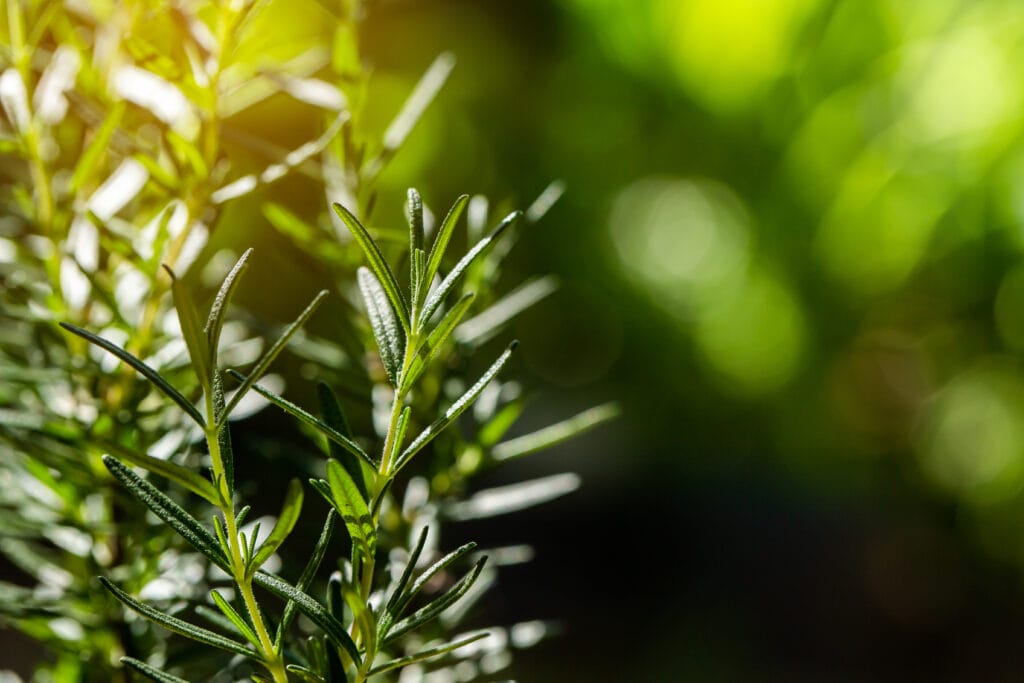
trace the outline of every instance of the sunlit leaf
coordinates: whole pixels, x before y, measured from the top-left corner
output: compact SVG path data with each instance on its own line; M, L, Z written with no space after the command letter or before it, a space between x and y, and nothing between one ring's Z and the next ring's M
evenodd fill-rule
M620 413L618 406L613 403L597 406L565 420L532 433L500 443L493 447L491 454L496 461L505 461L538 452L565 441L596 427L617 417Z
M224 616L236 630L258 649L261 646L257 635L246 621L217 590L211 590L211 596L216 605Z
M393 386L397 386L401 369L405 345L402 330L387 295L376 277L367 268L361 267L357 270L357 279L381 358L389 379Z
M252 386L264 373L273 361L285 347L290 339L313 314L328 293L326 290L322 290L299 315L297 319L286 328L275 342L264 354L245 378L228 403L223 413L218 420L218 426L223 425L234 408Z
M422 431L404 451L394 465L393 471L397 473L415 454L432 440L472 404L483 390L505 365L508 361L516 347L517 343L513 342L490 367L474 385L447 409L443 415Z
M467 269L488 247L492 245L505 230L519 219L522 213L517 210L507 217L488 235L479 241L466 253L446 276L438 286L428 297L424 304L422 313L419 321L421 325L425 325Z
M386 643L392 641L430 621L438 616L467 592L479 576L487 559L482 557L467 574L444 593L393 626L382 642Z
M469 195L464 194L458 197L441 224L430 250L423 278L424 290L429 287L438 271L445 253L446 249L457 223L469 201Z
M179 280L170 267L164 265L165 270L171 278L171 286L174 303L193 369L200 384L205 391L209 392L211 388L213 357L210 352L205 337L200 326L191 291Z
M418 662L436 658L489 636L488 632L483 632L447 644L431 648L394 660L373 668L369 671L369 676L377 675L398 668L404 667Z
M409 307L403 296L394 274L384 258L378 246L366 229L350 211L340 204L335 203L331 206L345 224L365 254L369 267L383 288L405 332L409 333Z
M253 571L264 563L277 549L291 532L298 520L303 500L303 489L299 480L293 479L289 486L281 512L273 529L266 540L252 558L251 567ZM254 530L253 539L257 535Z
M248 265L248 261L254 249L249 248L242 255L225 278L212 304L204 329L206 335L210 358L216 359L217 357L220 336L223 325L226 309L240 280Z

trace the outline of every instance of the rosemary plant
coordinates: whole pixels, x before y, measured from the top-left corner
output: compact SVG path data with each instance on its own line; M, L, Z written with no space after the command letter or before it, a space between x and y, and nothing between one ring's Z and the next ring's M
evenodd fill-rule
M615 409L602 406L531 435L504 440L530 398L517 383L497 376L511 355L509 346L482 375L472 373L470 356L503 330L504 323L555 289L552 278L536 278L504 296L497 296L501 262L520 226L536 222L561 191L555 184L522 215L512 214L485 236L489 206L482 197L460 198L437 228L417 193L408 193L408 233L370 223L380 178L454 65L450 55L438 56L381 137L367 133L363 114L369 75L358 54L361 2L320 3L332 20L322 46L258 65L244 57L272 3L193 0L168 11L161 3L7 3L0 61L0 143L4 217L0 222L0 511L0 556L22 574L0 588L0 621L46 646L34 681L124 681L126 666L153 680L360 680L402 672L404 682L460 662L488 673L508 665L509 649L534 642L545 625L530 623L467 631L464 622L502 564L529 559L524 547L481 550L469 545L442 553L446 522L509 512L566 493L579 483L573 474L468 494L473 474L534 452L610 418ZM326 295L321 293L264 353L253 352L251 326L225 317L252 255L247 251L221 281L205 319L196 310L216 265L205 247L227 204L256 200L268 222L334 279L323 284L347 299L361 299L366 315L342 316L338 340L299 331ZM258 394L297 418L329 457L297 470L275 521L253 526L236 476L230 425L251 410L248 394ZM320 112L323 132L292 151L254 138L233 124L233 117L282 92ZM320 367L319 411L309 411L257 383L285 348ZM314 551L299 576L289 582L270 570L282 554L288 567L304 564L282 544L299 522L307 484L331 506ZM338 205L312 219L297 216L267 189L287 175L311 182ZM350 428L351 401L368 399L374 419L358 432ZM344 559L329 554L338 516L352 548ZM467 253L458 260L445 256L465 213ZM255 172L235 160L234 147L269 163ZM202 644L228 651L229 661L204 655ZM127 615L109 595L146 618ZM408 279L391 267L407 261ZM183 608L209 623L199 627Z
M474 586L487 559L480 556L450 587L418 604L417 598L435 578L472 554L476 544L462 545L417 574L429 530L423 527L402 568L385 592L379 584L381 573L376 571L382 511L394 502L388 497L398 476L416 456L469 408L508 362L516 343L510 344L474 384L423 429L409 439L412 408L406 402L426 370L441 355L475 297L469 292L446 306L449 296L468 270L521 214L513 213L477 243L441 278L437 278L445 251L468 197L461 197L443 221L429 251L426 247L422 206L418 193L410 190L408 203L410 286L404 291L374 239L360 221L339 203L333 207L364 252L368 266L357 271L359 287L391 392L391 406L382 445L377 453L364 449L351 434L337 398L329 388L322 389L325 407L322 419L256 383L328 292L321 292L245 374L227 370L239 385L229 396L224 392L225 370L216 353L226 310L251 253L247 251L224 280L203 326L193 307L191 295L171 272L174 300L191 363L203 396L202 409L197 408L164 377L125 349L72 324L62 327L114 355L148 380L201 428L210 456L209 477L182 466L140 454L131 461L174 482L217 507L213 531L114 456L103 457L108 469L134 496L230 578L238 607L215 588L210 597L222 614L213 621L235 633L228 637L142 603L104 577L101 584L126 606L163 627L197 641L256 661L263 669L253 680L287 681L290 673L307 681L361 681L419 662L439 658L487 637L485 631L404 654L418 629L441 616ZM261 540L257 528L248 535L239 528L250 507L237 507L229 419L233 410L251 389L325 436L338 447L325 465L326 477L309 481L332 507L313 557L294 585L263 569L266 562L276 553L298 522L303 499L302 483L293 479L273 529ZM334 513L342 519L352 550L344 571L333 576L323 601L306 592L321 562L332 531ZM322 640L292 642L290 629L296 611L302 612L320 628ZM263 588L287 602L277 619L266 618L253 588ZM156 681L180 680L140 660L126 656L124 663ZM580 427L589 427L598 420L588 419Z

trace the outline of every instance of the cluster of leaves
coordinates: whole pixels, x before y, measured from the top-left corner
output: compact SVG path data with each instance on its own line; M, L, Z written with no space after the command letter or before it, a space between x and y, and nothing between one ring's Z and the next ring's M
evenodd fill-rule
M247 251L224 280L203 327L193 307L192 296L172 273L174 300L192 365L203 394L202 412L157 371L121 347L72 324L63 327L119 358L175 403L202 429L212 461L208 479L185 467L143 455L132 456L130 461L174 482L217 507L213 533L170 498L111 455L103 458L108 469L135 497L231 579L236 605L215 589L210 596L221 614L204 613L242 639L233 639L146 605L104 578L103 586L125 605L159 625L207 645L251 658L266 670L252 675L255 680L286 681L290 672L308 681L360 681L407 665L440 657L487 637L485 631L405 654L422 640L410 635L442 615L471 589L480 576L487 558L476 558L468 572L414 609L418 597L433 580L472 554L476 544L462 545L417 574L429 531L424 526L387 593L380 591L376 569L381 511L396 504L389 494L400 471L478 399L509 359L515 344L509 346L476 382L413 438L407 438L413 408L405 402L430 364L443 354L474 296L469 292L445 307L454 288L470 268L520 215L515 212L479 241L440 279L443 254L469 197L460 198L441 225L429 253L426 249L422 206L418 193L409 191L410 285L407 296L375 241L359 220L339 203L333 206L364 252L369 267L358 270L359 287L391 390L391 410L378 458L362 447L352 435L335 393L322 386L322 419L256 383L327 293L321 292L245 375L230 371L239 386L229 396L224 393L225 370L216 354L225 311L250 255ZM303 500L303 485L293 479L275 526L261 542L256 528L248 536L238 528L251 508L236 509L233 456L228 421L233 410L251 389L327 438L336 448L325 466L326 476L309 482L332 506L313 556L294 585L262 568L296 526ZM323 602L306 592L324 556L336 515L341 518L350 540L351 554L345 570L332 576ZM273 635L253 590L256 585L286 601ZM296 611L304 613L320 630L320 636L291 643L290 631ZM157 681L180 680L136 658L124 658L123 662ZM586 419L578 428L590 427L598 420ZM390 654L389 662L378 663L382 654ZM550 439L542 434L531 437L534 441Z

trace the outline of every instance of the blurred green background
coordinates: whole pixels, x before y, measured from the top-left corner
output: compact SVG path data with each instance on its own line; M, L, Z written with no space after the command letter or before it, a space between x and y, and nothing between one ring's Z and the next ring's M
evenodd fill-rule
M451 79L379 181L378 220L398 224L406 186L415 185L436 213L465 191L525 207L553 180L564 180L567 193L511 253L507 288L533 273L555 273L562 288L514 324L523 348L515 371L544 395L525 430L614 397L624 406L620 421L479 482L480 487L568 469L584 475L583 490L546 507L453 532L486 543L532 543L537 561L505 571L491 603L496 624L538 618L559 621L562 634L518 655L510 675L521 681L1019 681L1024 665L1024 240L1024 4L1003 0L390 0L372 5L362 37L364 56L373 69L364 120L383 129L436 55L451 50L458 62ZM249 287L239 297L261 319L285 319L325 277L269 226L254 204L226 213L208 249L258 247ZM291 149L317 135L322 121L305 105L280 95L226 122L226 130ZM268 10L276 28L247 49L288 51L327 31L318 3L275 1ZM299 213L322 213L323 195L287 179L272 191ZM272 436L287 421L261 416L250 425Z
M1024 591L1024 367L1024 143L1024 5L1000 0L646 0L533 2L392 2L375 6L364 37L368 57L381 74L377 104L390 111L436 53L451 49L459 61L451 80L383 181L395 198L410 183L441 204L460 191L512 196L525 205L553 178L566 181L567 195L515 251L522 272L556 272L563 289L518 324L525 374L546 388L552 411L618 396L626 409L622 422L528 464L536 469L571 467L585 474L584 491L495 532L507 540L537 540L538 563L503 583L505 606L518 616L562 617L564 634L518 658L519 680L807 680L1019 680L1024 668Z

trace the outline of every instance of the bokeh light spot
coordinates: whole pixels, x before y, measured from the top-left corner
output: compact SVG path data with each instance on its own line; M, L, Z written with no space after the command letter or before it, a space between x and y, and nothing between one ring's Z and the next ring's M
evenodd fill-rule
M795 34L816 3L811 0L672 0L663 3L666 34L664 38L668 53L683 84L692 95L713 111L726 114L749 107L787 66Z
M926 411L919 434L919 456L923 471L938 486L966 498L986 502L1005 499L1019 490L1024 477L1024 387L1019 378L1004 367L983 367L969 371L955 379L939 393Z
M791 378L799 364L806 341L806 323L800 306L789 289L779 280L766 272L754 271L744 282L742 286L721 299L716 307L705 311L697 320L696 333L697 344L712 367L732 388L743 393L763 393L778 387Z

